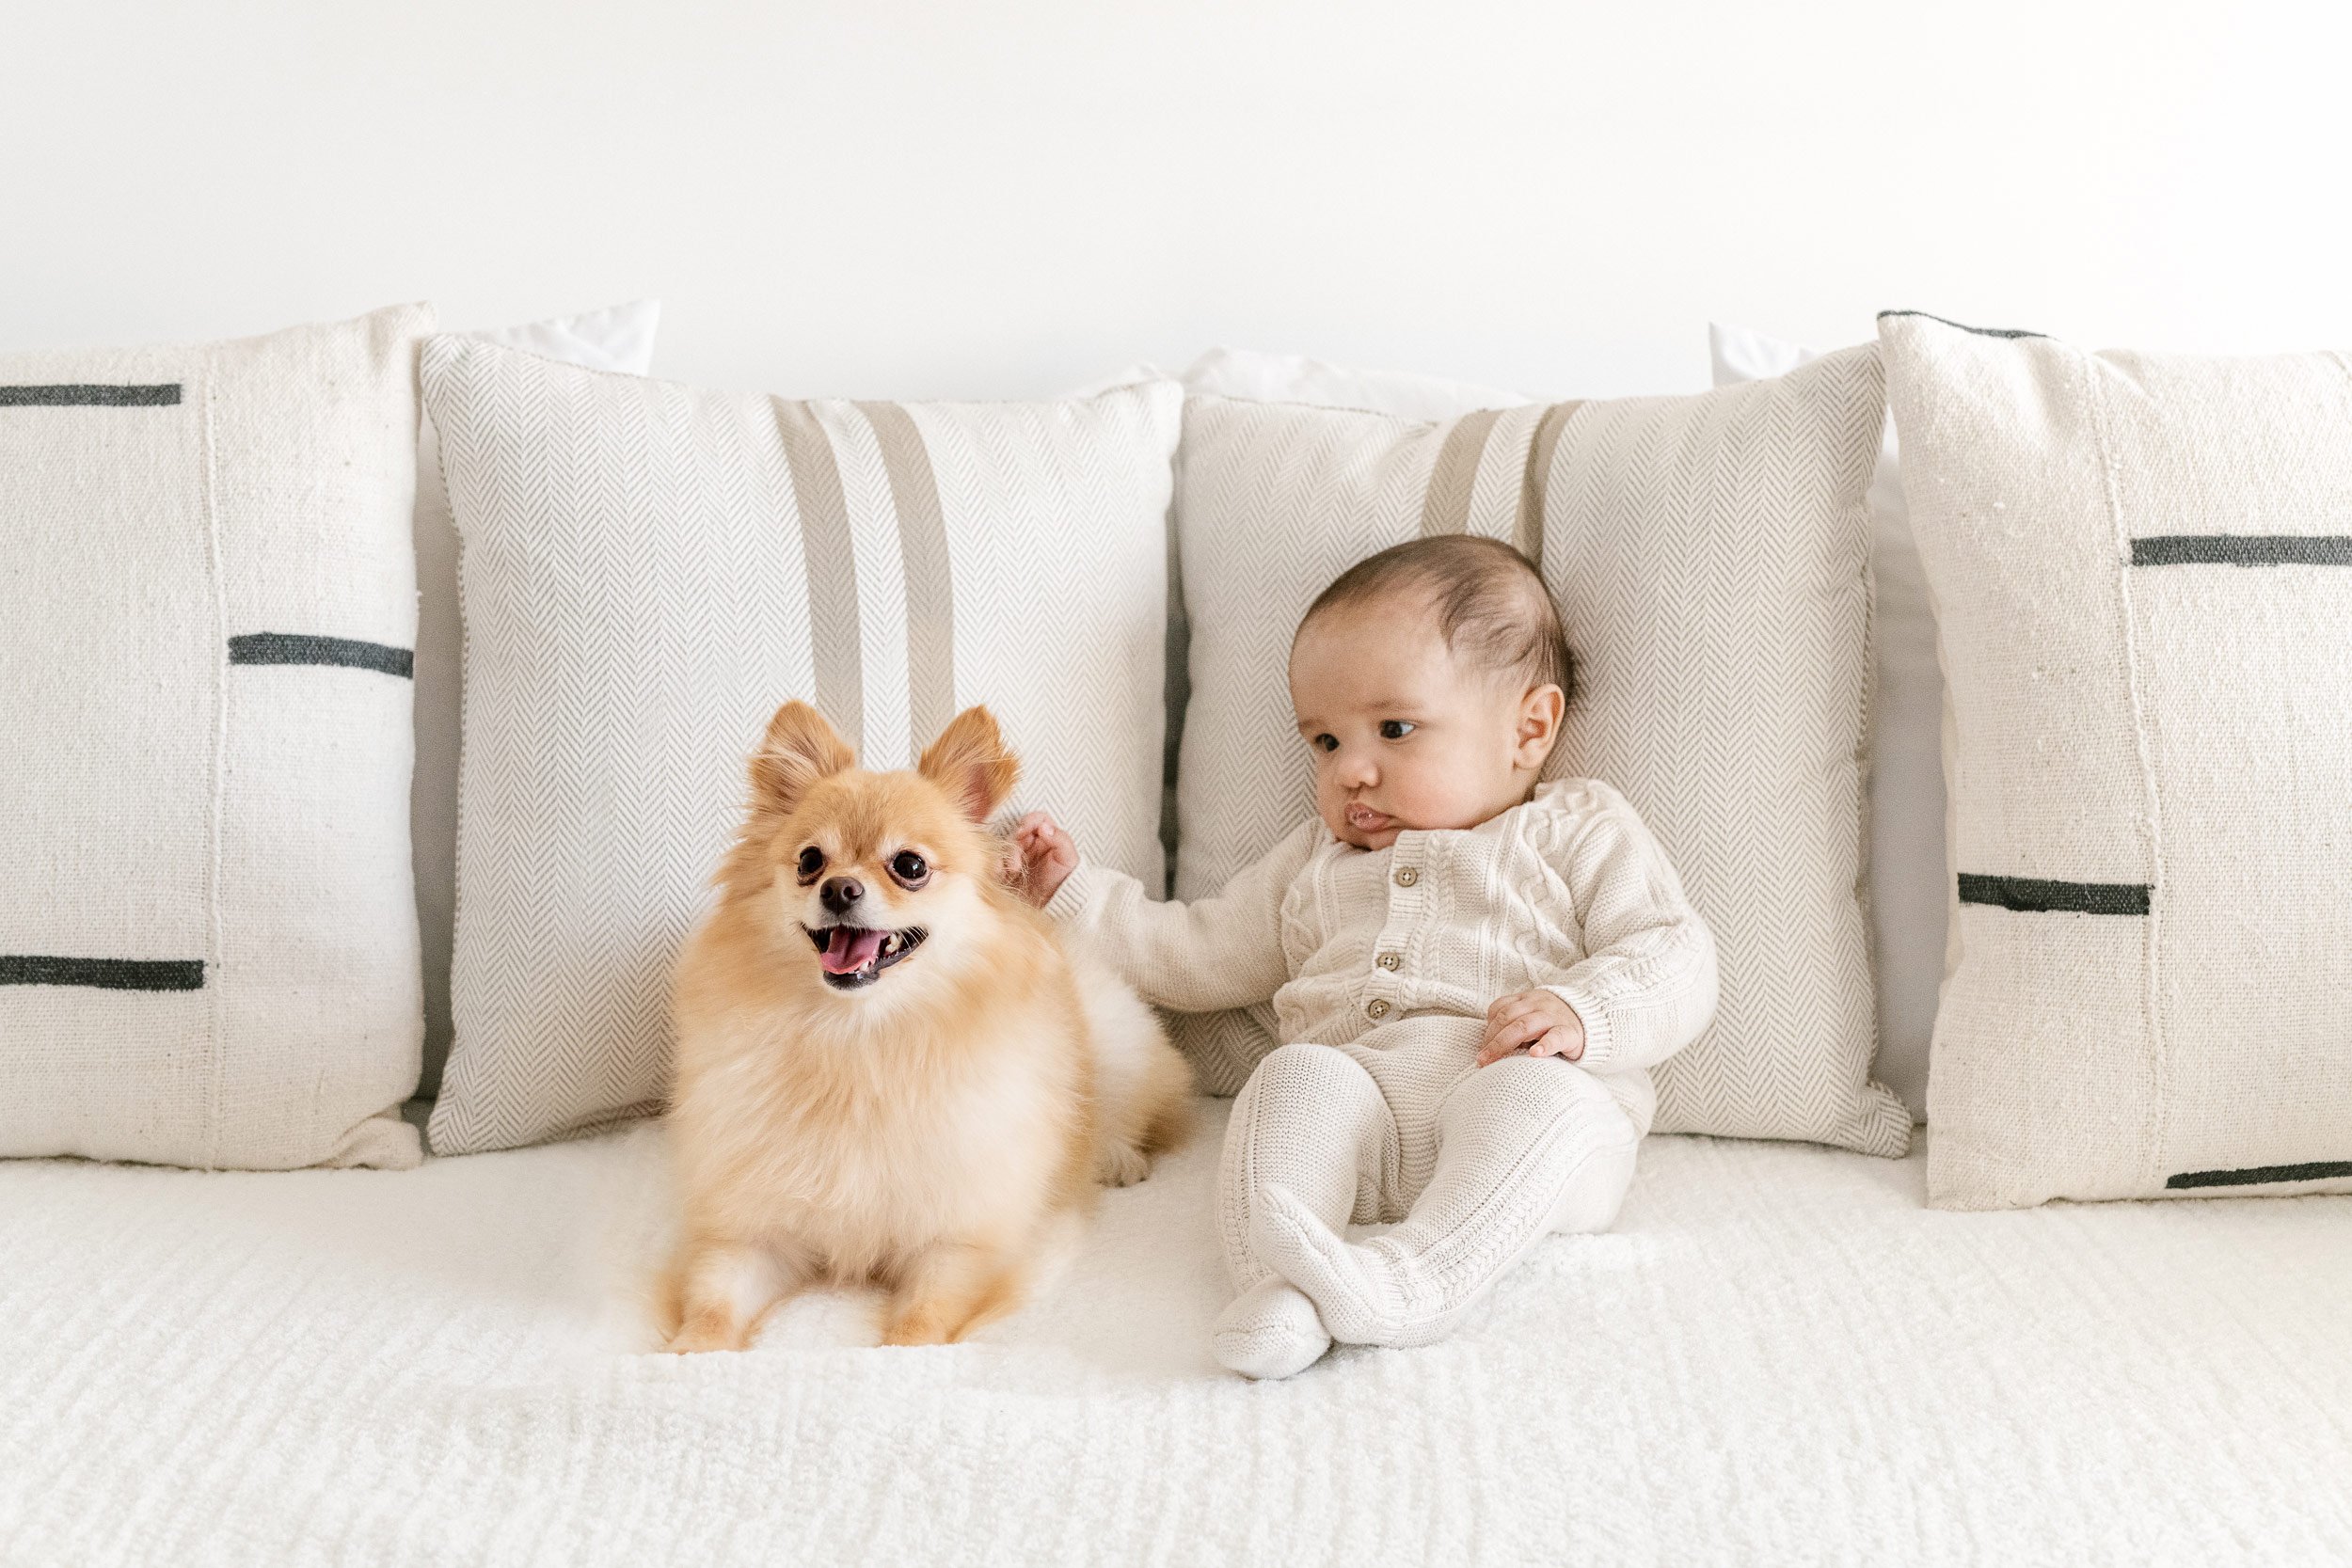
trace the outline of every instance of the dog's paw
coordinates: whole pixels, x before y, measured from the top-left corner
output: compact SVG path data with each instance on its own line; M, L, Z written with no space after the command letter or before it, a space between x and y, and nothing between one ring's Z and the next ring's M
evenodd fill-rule
M1117 1188L1139 1182L1149 1175L1152 1165L1151 1157L1141 1149L1122 1140L1105 1139L1100 1146L1097 1163L1097 1179L1102 1185Z
M680 1354L739 1351L747 1347L747 1336L741 1324L705 1314L686 1323L670 1336L661 1348L668 1353Z

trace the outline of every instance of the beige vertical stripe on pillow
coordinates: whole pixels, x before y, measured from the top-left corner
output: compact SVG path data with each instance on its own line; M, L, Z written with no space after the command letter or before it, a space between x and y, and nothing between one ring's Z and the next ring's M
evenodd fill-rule
M832 443L808 403L775 400L774 418L790 470L793 499L799 509L811 622L809 633L817 684L813 699L852 748L863 746L864 689L855 565L849 512Z
M1473 488L1486 444L1500 416L1500 410L1483 410L1470 413L1454 421L1444 434L1423 501L1421 523L1422 536L1463 534L1469 525Z
M1548 405L1537 422L1523 470L1519 506L1513 530L1513 541L1523 555L1539 563L1542 552L1543 499L1555 451L1566 422L1583 404L1583 400L1572 400Z
M900 404L870 402L855 404L871 425L882 451L898 521L906 595L911 748L915 754L941 732L956 713L953 588L943 514L928 451L911 416Z

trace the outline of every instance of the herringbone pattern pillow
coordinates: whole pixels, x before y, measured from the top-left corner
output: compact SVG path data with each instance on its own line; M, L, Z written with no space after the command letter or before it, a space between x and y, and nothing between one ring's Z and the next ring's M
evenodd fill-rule
M1876 356L1866 349L1831 356L1785 378L1692 397L1510 407L1430 424L1349 411L1191 398L1176 496L1183 592L1191 631L1191 689L1180 762L1178 897L1210 893L1308 813L1311 766L1294 732L1285 675L1291 631L1315 592L1354 560L1425 531L1469 531L1512 541L1541 561L1586 679L1552 768L1609 780L1626 792L1660 836L1720 942L1724 991L1713 1029L1658 1070L1659 1130L1808 1139L1893 1155L1908 1147L1910 1117L1868 1074L1874 1042L1872 996L1860 901L1862 730L1868 673L1868 523L1862 500L1876 456L1883 397ZM1180 1037L1207 1083L1231 1091L1272 1043L1263 1016L1236 1012L1181 1021Z
M1001 719L1025 767L1019 800L1051 806L1102 861L1157 878L1167 512L1181 393L1168 382L1120 388L1086 401L1000 404L798 403L584 371L475 341L443 337L427 345L424 381L461 536L467 658L452 1056L430 1130L437 1152L513 1147L656 1109L667 1090L670 970L676 948L706 904L708 879L739 819L745 758L780 701L814 700L875 768L903 768L961 705L986 701Z

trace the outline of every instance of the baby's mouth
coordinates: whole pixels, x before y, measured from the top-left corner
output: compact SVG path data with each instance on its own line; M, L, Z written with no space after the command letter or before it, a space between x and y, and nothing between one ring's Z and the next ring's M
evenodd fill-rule
M1391 825L1393 819L1389 816L1359 803L1350 803L1345 809L1344 816L1348 825L1359 832L1370 833L1382 831Z
M837 990L855 990L874 982L882 971L900 961L926 939L929 932L917 927L898 930L882 930L842 925L804 929L818 954L826 983Z

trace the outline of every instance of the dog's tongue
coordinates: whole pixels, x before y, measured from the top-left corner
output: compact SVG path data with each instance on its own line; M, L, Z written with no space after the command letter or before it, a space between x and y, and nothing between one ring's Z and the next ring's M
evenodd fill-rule
M830 930L827 947L819 959L826 972L834 974L849 974L862 969L877 958L885 932L837 925Z

